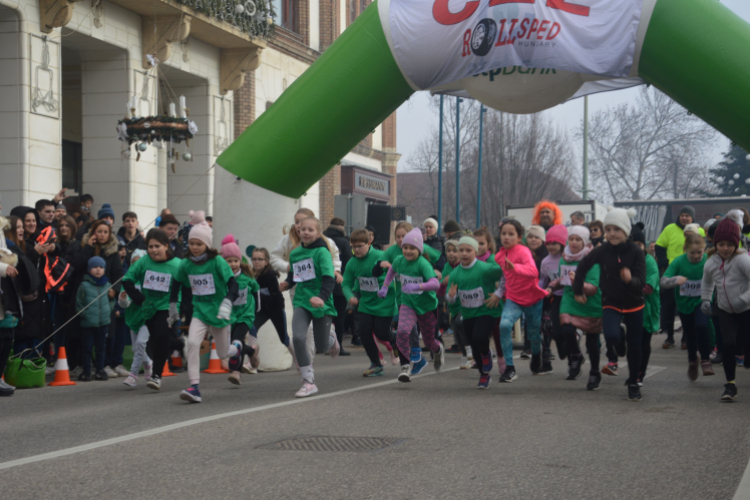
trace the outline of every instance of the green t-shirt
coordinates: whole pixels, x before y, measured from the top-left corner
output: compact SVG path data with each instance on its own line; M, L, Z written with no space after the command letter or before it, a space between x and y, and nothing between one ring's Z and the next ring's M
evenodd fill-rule
M241 272L235 278L238 284L239 290L239 294L233 303L231 318L231 324L246 323L251 330L255 319L256 309L256 295L260 288L256 280Z
M333 302L333 293L328 297L323 308L315 308L311 306L309 300L320 295L323 276L335 277L332 258L327 246L321 246L310 248L299 246L290 253L290 262L296 287L293 303L294 308L300 307L309 311L314 318L321 318L326 315L336 317L337 315Z
M429 279L437 277L432 267L428 261L420 257L413 261L409 261L402 256L396 259L392 264L393 268L402 287L408 283L426 283ZM401 293L401 305L407 306L414 310L418 316L437 309L438 302L435 291L423 291L409 294Z
M451 316L454 317L461 312L461 307L460 300L457 300L452 304L446 300L445 302L449 309ZM448 262L444 267L442 272L443 280L450 275L455 268ZM450 287L447 281L446 283L446 287ZM459 267L460 263L456 266Z
M676 298L677 308L680 313L685 314L690 314L701 304L701 288L704 266L707 259L705 254L699 263L691 263L685 253L674 259L664 274L664 277L669 278L677 276L684 276L688 281L680 287L676 287L674 291Z
M146 300L140 307L144 322L153 317L156 312L169 310L170 296L170 291L173 279L177 279L179 269L184 260L173 258L163 262L155 262L150 256L145 255L130 266L123 280L136 284L140 284L142 293ZM136 304L131 304L129 309Z
M644 321L644 330L650 333L655 333L659 331L660 325L660 297L659 274L658 265L656 261L652 256L647 254L646 257L646 285L650 285L654 290L651 294L645 296Z
M384 300L376 295L385 280L386 272L378 278L373 277L372 270L378 261L384 260L384 252L370 247L367 255L361 259L355 256L349 260L346 266L342 287L344 294L348 300L355 296L355 292L359 294L359 312L380 317L391 317L397 314L395 285L392 283Z
M560 313L581 317L592 318L601 318L603 315L601 289L599 286L600 274L600 268L599 264L595 264L588 272L584 281L598 287L597 293L592 296L588 296L586 304L581 304L576 301L573 289L572 282L569 277L569 272L575 272L579 262L568 262L561 258L559 264L559 274L561 282L565 287L560 307Z
M480 316L501 317L503 309L501 305L493 309L488 308L483 302L490 297L496 289L496 282L502 277L502 270L493 258L488 263L476 260L473 266L467 269L460 265L451 272L448 284L448 291L454 283L458 286L457 299L461 306L461 313L464 319L476 318Z
M193 316L208 325L218 328L222 328L230 324L230 320L221 319L217 317L220 305L228 293L228 281L235 276L230 267L222 257L218 256L198 264L194 263L190 258L182 260L178 271L177 280L186 286L190 286L192 291Z
M402 256L403 254L402 250L399 245L395 244L389 247L384 253L384 259L390 263L393 264L397 258ZM432 264L437 262L440 257L440 252L429 246L425 246L424 249L426 254L430 255L431 261L429 261L422 255L419 257L425 259L432 267ZM401 305L401 286L400 282L396 281L395 284L397 306Z
M129 306L125 309L124 320L129 329L137 333L145 323L142 307L132 302L131 302ZM142 291L141 283L134 283L134 285L138 290Z

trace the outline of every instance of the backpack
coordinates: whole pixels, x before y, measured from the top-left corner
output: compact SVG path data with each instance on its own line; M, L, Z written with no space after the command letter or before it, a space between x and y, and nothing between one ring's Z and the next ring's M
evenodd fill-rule
M61 257L55 257L47 256L44 272L46 277L46 292L63 292L73 274L73 269L71 265Z

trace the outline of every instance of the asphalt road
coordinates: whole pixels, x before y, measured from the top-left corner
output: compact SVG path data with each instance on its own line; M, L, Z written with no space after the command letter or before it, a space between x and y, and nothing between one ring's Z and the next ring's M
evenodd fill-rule
M585 391L586 380L565 381L565 362L555 361L553 375L532 377L527 361L517 360L518 381L499 385L496 373L488 391L476 391L477 372L457 370L459 355L448 355L447 370L437 375L429 368L410 384L396 383L397 367L386 366L386 377L365 380L360 374L367 364L363 350L335 360L319 355L315 363L319 395L302 401L292 398L301 383L295 371L244 376L242 387L231 386L224 375L203 375L201 386L204 402L190 405L178 399L178 392L187 386L187 374L165 379L158 394L142 385L133 391L121 384L122 378L65 387L17 391L13 397L0 399L0 499L88 499L206 498L301 499L639 499L727 499L747 497L735 495L750 458L749 438L750 372L738 369L739 400L731 405L718 402L725 382L721 373L691 383L686 376L687 363L684 351L658 349L664 336L654 336L652 360L641 403L627 402L623 377L605 377L599 392ZM300 435L323 436L396 438L396 445L377 452L279 450L258 448Z

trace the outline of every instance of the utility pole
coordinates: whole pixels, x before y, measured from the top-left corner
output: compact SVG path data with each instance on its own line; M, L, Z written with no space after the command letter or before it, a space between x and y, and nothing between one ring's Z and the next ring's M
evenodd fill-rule
M459 97L457 97L456 106L456 137L455 141L456 159L456 221L460 224L460 102L463 100Z
M588 96L584 96L584 116L583 139L583 174L582 197L584 201L589 199L588 169Z
M481 205L482 183L482 165L483 143L483 116L486 110L480 102L479 140L478 167L477 192L476 227L477 228L481 227Z
M440 106L439 129L439 160L438 183L438 209L437 207L438 225L437 231L439 235L443 226L442 221L442 192L443 154L443 121L444 97L441 93L440 98Z

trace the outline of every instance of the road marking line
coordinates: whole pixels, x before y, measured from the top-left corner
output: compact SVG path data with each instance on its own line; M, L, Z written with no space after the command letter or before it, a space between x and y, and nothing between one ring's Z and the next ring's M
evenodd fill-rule
M199 418L126 435L95 442L83 445L0 463L0 470L6 469L74 454L155 435L203 423L230 417L248 414L256 412L325 399L379 387L395 384L399 380L392 380L315 396L311 398L297 399L256 407L209 416ZM438 374L437 371L414 376L415 379ZM442 373L459 370L459 366L440 371Z
M733 500L747 500L750 496L750 461L748 464L742 477L741 481L733 498Z
M667 367L655 366L651 366L647 368L646 376L645 374L644 379L646 379L658 373L667 369Z

